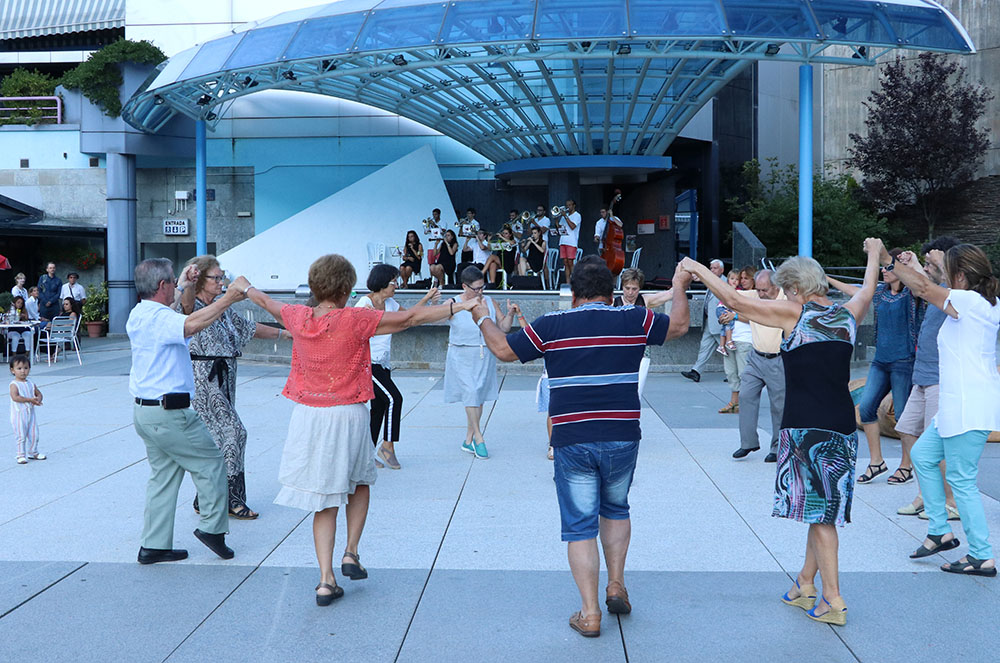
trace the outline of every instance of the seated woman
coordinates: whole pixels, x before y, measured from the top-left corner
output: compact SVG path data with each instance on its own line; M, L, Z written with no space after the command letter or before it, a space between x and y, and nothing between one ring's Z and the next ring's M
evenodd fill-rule
M77 301L71 297L65 297L61 302L61 308L58 317L69 317L75 320L79 317L79 313L77 309L79 305Z
M436 263L430 267L431 276L436 280L435 287L454 284L455 280L456 256L459 246L454 230L445 230L443 240L436 240L435 249L437 253Z
M27 354L31 352L34 335L32 327L27 325L23 327L12 326L6 330L9 349L11 355L19 353L19 344L23 342L24 350L20 351ZM18 295L13 297L11 308L17 320L26 322L30 320L25 300L22 296Z
M403 248L403 259L400 269L400 275L404 288L409 281L410 276L415 273L419 276L422 266L423 248L416 231L412 230L407 232L405 245Z
M529 270L535 274L539 274L544 278L544 264L547 252L547 245L542 228L536 225L530 228L530 235L524 243L524 247L521 253L518 268L518 272L521 276L525 276Z
M516 264L517 246L512 228L508 225L504 225L499 234L498 238L501 243L501 249L490 254L485 263L482 271L494 288L499 286L496 278L498 270L503 269L506 274L513 274Z

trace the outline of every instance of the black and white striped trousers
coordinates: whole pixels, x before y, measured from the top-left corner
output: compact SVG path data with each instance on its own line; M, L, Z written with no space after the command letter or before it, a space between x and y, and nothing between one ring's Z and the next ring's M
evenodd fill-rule
M381 365L372 363L372 372L374 391L374 397L371 403L370 417L372 441L376 446L382 438L394 442L399 441L400 422L402 411L402 395L392 380L390 370ZM385 434L381 434L384 426Z

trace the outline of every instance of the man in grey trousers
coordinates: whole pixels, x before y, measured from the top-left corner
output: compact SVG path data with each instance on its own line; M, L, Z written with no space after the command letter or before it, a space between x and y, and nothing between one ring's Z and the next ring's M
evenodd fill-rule
M223 559L233 558L234 553L224 542L228 529L228 485L223 457L202 421L189 405L195 389L188 344L190 337L212 324L231 304L244 298L249 283L242 276L235 280L223 296L211 304L186 316L171 309L177 287L170 259L161 258L142 261L135 269L135 285L141 300L130 312L126 327L132 354L129 388L135 403L133 413L135 430L145 443L151 473L147 486L142 540L137 562L144 564L182 560L189 556L186 550L172 549L177 496L185 471L190 474L198 491L202 520L193 535ZM192 286L198 274L190 266L181 278Z
M703 313L703 331L697 361L691 369L681 373L684 377L696 382L700 381L700 373L712 358L714 352L719 344L719 337L722 332L721 325L716 316L715 311L719 301L711 291L706 291ZM710 271L720 278L723 278L724 264L720 259L713 259L709 264Z
M734 458L739 459L760 448L757 424L762 390L767 387L769 397L772 426L770 448L764 462L776 462L777 441L782 419L785 396L785 379L780 351L782 336L781 330L751 322L752 347L745 370L742 376L739 397L740 406L739 419L741 447L732 454ZM759 298L768 300L785 299L784 293L771 281L771 270L760 270L755 277L755 288Z

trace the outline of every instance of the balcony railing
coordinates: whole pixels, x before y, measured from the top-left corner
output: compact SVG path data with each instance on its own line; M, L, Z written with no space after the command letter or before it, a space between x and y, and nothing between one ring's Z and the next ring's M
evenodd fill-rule
M27 96L25 97L0 97L0 125L13 124L62 123L62 99L57 96L43 96L35 97Z

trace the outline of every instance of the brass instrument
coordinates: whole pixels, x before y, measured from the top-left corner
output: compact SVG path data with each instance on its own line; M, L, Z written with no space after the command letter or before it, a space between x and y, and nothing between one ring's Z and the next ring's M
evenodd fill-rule
M430 233L432 229L439 227L432 217L428 217L422 220L423 232L425 235Z
M531 212L526 210L522 212L519 218L520 218L522 222L528 222L534 216Z
M553 218L562 216L568 209L564 206L560 206L556 205L551 208L551 215Z

